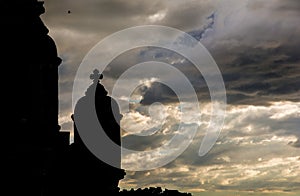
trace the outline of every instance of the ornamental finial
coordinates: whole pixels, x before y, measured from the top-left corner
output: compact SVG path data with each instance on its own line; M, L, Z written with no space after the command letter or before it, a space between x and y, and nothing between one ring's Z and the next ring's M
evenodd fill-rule
M103 79L103 74L100 74L99 70L98 69L94 69L93 73L90 75L90 79L92 79L94 83L96 83L100 80Z

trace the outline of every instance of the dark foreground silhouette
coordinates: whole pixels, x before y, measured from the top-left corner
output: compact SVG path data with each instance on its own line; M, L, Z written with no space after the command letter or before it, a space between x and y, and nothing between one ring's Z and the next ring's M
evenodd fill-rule
M135 189L125 190L120 191L119 195L124 196L141 196L139 195L146 196L191 196L191 193L182 193L177 190L171 190L167 189L163 190L162 189L161 187L149 187L151 188L147 188L141 189L141 188L134 190Z
M57 54L56 45L48 34L48 30L43 23L39 16L45 12L42 2L35 0L4 0L0 2L2 50L1 54L2 72L10 78L2 77L2 92L6 95L2 95L2 114L2 143L6 152L2 155L1 173L2 191L5 195L16 196L28 195L33 196L104 195L185 195L175 190L161 190L161 188L151 188L132 190L120 190L118 186L119 180L123 178L125 174L124 170L110 166L96 158L86 147L80 138L75 121L75 137L73 145L69 145L69 133L60 132L60 127L58 123L58 67L62 61ZM98 81L102 76L95 70L93 81L85 96L80 99L75 108L74 115L80 114L91 96L95 96L95 106L98 119L108 137L117 144L121 146L119 122L122 116L112 117L111 108L111 103L118 109L116 103L107 94L106 90ZM119 152L113 155L118 163L121 164L121 156Z

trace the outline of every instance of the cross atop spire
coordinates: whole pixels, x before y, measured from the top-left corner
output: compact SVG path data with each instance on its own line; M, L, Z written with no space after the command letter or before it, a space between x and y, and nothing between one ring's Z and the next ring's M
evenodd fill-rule
M92 79L94 83L96 83L100 80L103 79L103 74L100 74L98 69L94 69L93 73L90 75L90 79Z

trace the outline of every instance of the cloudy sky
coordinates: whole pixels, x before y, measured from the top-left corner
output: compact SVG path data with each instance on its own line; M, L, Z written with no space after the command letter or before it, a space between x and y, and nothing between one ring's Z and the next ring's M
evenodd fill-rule
M144 73L136 73L122 80L120 89L126 89L131 83L137 87L130 96L120 95L116 97L121 106L130 105L129 110L123 113L122 125L123 131L123 145L127 148L141 151L158 148L181 131L178 127L180 122L184 121L183 129L188 131L192 124L201 120L193 141L182 154L165 166L147 171L127 171L126 178L119 183L122 188L133 188L154 186L191 192L201 195L223 195L237 192L241 195L254 194L295 194L300 192L300 99L299 95L300 73L300 2L296 0L229 0L225 2L209 0L77 0L45 0L46 13L42 17L56 43L59 55L63 61L59 69L60 79L60 122L64 130L71 130L72 94L73 82L78 68L86 54L100 41L115 32L138 25L163 25L175 28L188 33L205 46L221 71L227 93L227 105L224 125L218 140L210 151L203 157L197 155L211 116L211 102L208 88L204 79L192 63L179 54L165 49L153 47L143 47L126 51L111 62L104 71L103 83L110 93L122 73L137 63L156 61L167 63L181 72L190 80L199 101L200 109L190 107L186 116L180 111L181 103L172 89L160 83L155 74L161 74L170 82L176 83L178 78L159 69L151 69L151 65ZM155 161L154 157L146 156L142 159L145 164ZM123 163L134 164L134 156L124 158ZM128 37L127 43L134 42L134 37ZM154 36L146 32L144 38ZM110 49L104 48L103 53ZM185 104L191 104L188 100Z

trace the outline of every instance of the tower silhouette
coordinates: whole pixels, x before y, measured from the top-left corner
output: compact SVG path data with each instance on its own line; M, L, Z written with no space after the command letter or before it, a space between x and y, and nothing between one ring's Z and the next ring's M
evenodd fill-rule
M118 104L114 99L107 95L107 92L104 87L99 81L103 76L98 70L94 70L90 77L93 81L83 97L79 99L75 107L74 115L71 117L74 121L74 143L70 146L69 166L72 171L68 175L71 180L70 182L72 186L72 195L91 195L99 193L115 194L119 192L118 183L124 177L125 173L121 168L121 151L115 152L111 154L118 165L115 165L118 167L111 166L97 158L86 146L80 136L76 120L80 120L82 124L85 123L84 130L80 131L90 131L86 129L93 129L95 122L91 122L91 116L94 109L96 112L97 119L106 135L117 145L121 146L120 123L122 115L120 114ZM110 149L100 149L106 151L110 152ZM95 130L99 132L103 130Z
M57 55L56 45L52 39L48 34L48 30L43 23L39 16L45 12L43 3L36 0L5 0L1 2L1 42L4 49L1 53L2 73L10 77L1 77L4 95L1 102L7 106L2 109L3 113L2 122L5 122L7 128L2 133L3 142L5 153L4 163L2 168L1 175L5 183L3 192L9 195L46 195L53 165L58 159L60 153L68 146L69 134L59 132L58 117L58 70L61 60Z

